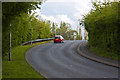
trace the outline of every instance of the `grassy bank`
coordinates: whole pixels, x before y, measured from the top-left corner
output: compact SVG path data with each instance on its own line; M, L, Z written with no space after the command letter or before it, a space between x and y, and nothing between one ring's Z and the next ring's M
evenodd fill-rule
M95 47L92 47L88 48L90 51L99 56L103 56L103 57L111 59L116 60L120 60L120 59L119 59L120 55L116 54L112 52L107 52L106 50L97 48Z
M50 42L52 41L46 41L44 42L36 43L32 45L18 46L12 49L11 51L12 57L12 61L8 61L8 56L7 56L3 58L2 67L2 78L45 78L42 76L37 72L27 63L25 59L25 55L26 51L32 47L34 47L34 46Z

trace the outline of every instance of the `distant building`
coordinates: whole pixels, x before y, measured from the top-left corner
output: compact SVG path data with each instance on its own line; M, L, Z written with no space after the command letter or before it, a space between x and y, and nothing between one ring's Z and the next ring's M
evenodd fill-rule
M80 24L79 33L82 40L88 40L88 33L84 26L81 26Z

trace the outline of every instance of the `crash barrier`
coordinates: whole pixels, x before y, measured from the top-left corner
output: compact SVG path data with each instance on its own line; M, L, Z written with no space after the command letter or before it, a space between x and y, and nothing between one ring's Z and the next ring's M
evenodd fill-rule
M48 41L55 39L53 38L48 38L44 39L42 39L32 40L24 43L21 45L26 45L39 42Z

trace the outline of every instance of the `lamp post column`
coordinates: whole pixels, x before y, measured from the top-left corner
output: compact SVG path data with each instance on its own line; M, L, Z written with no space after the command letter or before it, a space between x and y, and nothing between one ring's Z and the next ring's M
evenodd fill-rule
M10 23L10 28L9 39L9 61L11 61L11 25Z

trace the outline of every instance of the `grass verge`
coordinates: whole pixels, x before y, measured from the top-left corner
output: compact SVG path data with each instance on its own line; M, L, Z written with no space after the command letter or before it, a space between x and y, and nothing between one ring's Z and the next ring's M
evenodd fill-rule
M8 61L8 56L4 57L2 63L2 76L3 80L5 78L45 78L42 76L30 66L27 62L25 58L25 55L26 51L32 47L37 46L35 45L39 45L50 42L52 41L46 41L44 42L36 43L32 45L19 46L15 47L11 50L12 57L12 61Z
M91 47L87 49L91 50L90 51L99 56L100 56L114 60L120 60L120 57L119 59L120 55L110 52L105 51L105 50L94 47Z

